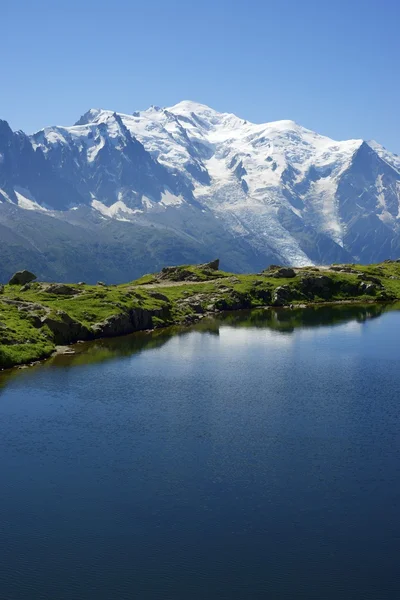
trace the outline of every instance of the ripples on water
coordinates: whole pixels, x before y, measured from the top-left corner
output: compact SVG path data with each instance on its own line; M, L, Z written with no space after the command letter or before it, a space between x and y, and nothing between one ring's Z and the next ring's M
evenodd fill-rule
M77 355L57 358L43 366L5 375L0 380L0 479L2 483L0 502L0 599L9 600L247 599L382 600L400 598L399 458L400 312L371 307L336 307L298 311L259 311L228 315L224 320L203 322L191 331L163 331L77 346Z

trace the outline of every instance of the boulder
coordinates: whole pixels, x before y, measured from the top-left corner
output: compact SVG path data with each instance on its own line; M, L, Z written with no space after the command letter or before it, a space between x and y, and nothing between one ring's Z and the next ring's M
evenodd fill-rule
M330 270L340 272L355 274L358 274L359 272L351 267L344 265L331 265L330 268Z
M169 298L165 295L159 292L153 291L149 291L148 293L152 298L160 300L165 302L170 303L170 302Z
M365 273L362 273L358 275L358 279L365 281L374 283L377 287L383 287L383 286L379 278L375 277Z
M219 259L215 259L215 260L205 264L201 265L202 268L212 270L219 270Z
M112 337L124 335L132 333L136 331L151 329L153 326L152 316L158 316L160 317L164 315L163 309L150 311L146 309L136 308L126 312L117 314L106 318L103 322L93 325L92 330L96 338L97 337Z
M365 281L361 281L360 285L359 283L359 288L362 294L371 295L375 295L377 290L377 286L374 283Z
M97 285L100 286L106 287L106 286L105 282L101 281L99 281L98 280Z
M299 285L301 292L309 298L313 298L317 296L324 299L330 299L333 294L334 283L332 279L325 275L321 275L317 276L311 275L313 276L306 276L301 278Z
M288 286L278 286L274 291L272 295L272 304L275 306L283 306L289 304L293 297L293 290Z
M252 288L251 293L253 297L254 298L262 304L264 305L268 305L270 304L272 299L272 295L270 290L265 288L262 288L255 284Z
M20 288L20 292L24 292L29 290L30 288L31 290L31 285L32 284L28 283L24 285Z
M91 332L83 325L79 322L71 318L68 314L60 310L53 315L46 316L41 319L41 325L49 328L53 335L54 342L58 345L62 345L72 343L81 340L87 340L92 337Z
M4 285L0 284L0 294L3 294L4 292Z
M93 325L92 330L96 337L111 337L118 336L131 333L135 331L135 329L131 319L129 313L121 313L119 314L110 316L100 323Z
M278 278L291 278L296 277L296 273L292 268L286 267L281 267L276 271L272 273L271 272L271 277Z
M164 267L158 275L157 278L161 280L182 281L186 280L190 280L194 278L194 274L190 271L182 267Z
M23 270L15 273L12 277L9 282L10 285L20 285L22 286L35 280L36 279L36 275L35 275L31 272L27 270Z
M61 295L74 295L78 293L76 289L67 285L58 283L54 283L46 287L45 292L50 294Z

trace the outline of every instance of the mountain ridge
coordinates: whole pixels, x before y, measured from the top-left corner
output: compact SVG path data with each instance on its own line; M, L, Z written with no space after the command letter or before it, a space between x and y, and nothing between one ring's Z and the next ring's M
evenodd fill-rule
M47 127L29 136L0 124L0 224L2 204L11 203L23 210L36 211L54 219L56 229L65 216L83 206L96 213L101 219L131 224L133 234L136 227L157 227L167 235L188 239L203 247L202 261L208 250L212 254L209 244L221 237L227 243L218 249L223 265L237 246L241 250L240 268L251 271L264 261L299 265L357 261L368 263L398 256L400 245L400 158L373 141L356 140L336 141L305 128L291 120L255 124L228 113L221 113L205 105L190 101L183 101L171 107L163 108L154 106L130 115L102 109L90 109L79 118L75 125ZM228 268L236 270L231 259ZM141 274L128 272L130 277ZM158 263L166 261L161 255Z

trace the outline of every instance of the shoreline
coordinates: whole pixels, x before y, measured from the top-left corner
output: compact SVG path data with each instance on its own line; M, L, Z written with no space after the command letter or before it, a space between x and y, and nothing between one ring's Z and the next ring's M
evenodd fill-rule
M70 354L72 344L106 338L116 338L139 331L152 331L173 326L185 327L197 323L205 318L216 318L220 313L244 310L298 310L322 306L369 304L389 304L400 300L400 261L388 261L375 265L333 265L329 267L291 267L270 266L261 273L251 274L236 274L220 271L218 261L201 265L188 265L165 268L159 273L144 276L138 280L120 285L107 285L100 281L96 285L48 283L36 282L34 274L25 271L17 273L8 284L0 286L0 371L16 368L28 368L56 354ZM21 284L23 275L30 277L29 282Z
M17 364L4 368L0 368L0 374L10 372L14 370L24 370L44 363L53 357L60 356L76 355L78 353L73 350L74 345L86 343L92 343L96 341L106 339L113 340L133 335L137 333L148 334L165 329L176 327L189 328L194 325L207 318L211 319L221 315L240 312L250 312L260 310L288 310L292 311L297 310L304 310L308 308L328 306L377 305L387 305L396 304L396 300L387 301L383 301L364 299L349 299L321 302L315 302L278 306L267 305L248 308L240 308L233 310L220 310L196 315L190 323L181 321L178 321L143 330L143 329L113 336L102 336L94 337L89 340L77 339L66 345L59 345L48 355L40 359L29 362Z

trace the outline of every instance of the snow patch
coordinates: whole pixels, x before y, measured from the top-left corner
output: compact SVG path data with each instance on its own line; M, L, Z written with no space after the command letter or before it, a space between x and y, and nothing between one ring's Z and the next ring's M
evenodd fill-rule
M14 191L17 197L18 205L21 208L28 210L47 211L47 209L40 205L29 191L24 188L19 187L15 187Z

